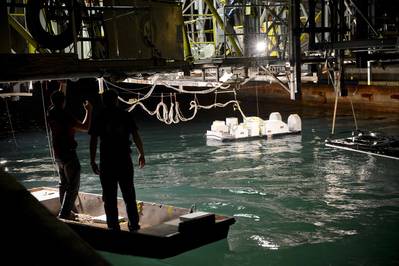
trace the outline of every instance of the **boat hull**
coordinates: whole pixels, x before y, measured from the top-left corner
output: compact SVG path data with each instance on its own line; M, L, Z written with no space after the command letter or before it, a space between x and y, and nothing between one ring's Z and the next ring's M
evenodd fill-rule
M226 239L230 227L236 220L232 217L203 212L194 212L190 209L139 201L137 202L140 218L141 229L135 232L128 231L125 207L122 199L118 199L118 207L121 218L121 231L108 230L105 222L98 221L98 217L102 217L104 213L101 195L79 192L78 198L75 204L78 220L72 220L60 219L74 230L77 234L94 248L98 250L127 255L139 256L162 259L174 256L219 240ZM42 188L31 188L30 192L54 215L58 213L60 206L57 188Z
M231 220L216 225L210 228L201 228L194 230L189 233L172 233L169 235L161 235L148 234L144 232L140 232L114 231L106 229L100 229L81 224L66 222L79 236L91 245L94 249L120 254L138 256L161 259L172 257L180 254L223 239L227 237L230 225L235 223ZM170 228L171 232L174 229Z
M351 151L361 153L368 154L391 159L399 160L399 140L394 138L381 135L376 133L369 132L365 133L360 131L358 132L354 132L352 137L345 138L331 139L327 139L324 144L329 147Z

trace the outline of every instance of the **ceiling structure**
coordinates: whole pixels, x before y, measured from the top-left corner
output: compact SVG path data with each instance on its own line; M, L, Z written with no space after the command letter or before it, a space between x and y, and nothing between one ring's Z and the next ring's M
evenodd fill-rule
M102 77L142 84L150 83L148 77L157 75L158 82L179 87L210 87L230 83L241 85L251 81L277 82L292 100L301 97L301 82L314 82L327 77L341 93L345 95L345 73L357 74L357 70L371 71L372 66L377 64L395 66L399 58L399 16L389 8L389 1L365 0L278 0L274 1L256 0L187 0L177 1L95 0L91 1L77 0L45 0L35 1L7 0L0 2L0 58L2 63L0 67L0 83L55 79L75 79L89 77ZM389 74L397 70L393 66Z

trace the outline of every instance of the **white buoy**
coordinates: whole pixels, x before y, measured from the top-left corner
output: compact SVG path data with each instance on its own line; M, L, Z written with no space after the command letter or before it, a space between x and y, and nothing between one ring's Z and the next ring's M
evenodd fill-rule
M287 124L288 122L288 127L289 131L293 131L297 132L301 131L301 119L298 114L291 114L288 118Z
M282 121L282 118L280 113L278 112L272 112L269 116L269 120L277 120Z

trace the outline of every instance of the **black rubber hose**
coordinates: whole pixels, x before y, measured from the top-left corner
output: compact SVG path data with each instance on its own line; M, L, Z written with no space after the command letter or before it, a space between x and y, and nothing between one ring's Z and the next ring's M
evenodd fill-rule
M35 40L39 43L41 47L46 48L53 50L58 50L63 49L69 46L74 41L72 17L72 2L75 9L74 15L75 19L75 32L77 35L80 31L82 20L80 9L82 5L76 0L29 0L27 4L26 11L26 21L28 29L31 34ZM65 3L65 7L68 11L68 16L69 16L66 28L64 31L56 35L52 34L44 29L42 25L40 20L41 16L41 9L45 7L46 3L52 2L50 1Z

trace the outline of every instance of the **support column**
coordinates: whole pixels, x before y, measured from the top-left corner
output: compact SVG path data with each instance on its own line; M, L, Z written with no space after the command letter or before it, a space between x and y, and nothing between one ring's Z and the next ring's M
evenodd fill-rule
M340 90L340 95L343 96L348 96L348 91L346 87L345 81L344 70L345 70L344 65L344 49L343 51L342 49L337 52L339 53L337 62L338 62L339 80L339 85L338 89Z
M7 1L2 0L1 2L0 0L0 36L1 40L0 45L0 53L6 54L10 53L11 49L10 40L10 35L8 19L7 6Z
M326 27L325 14L326 13L325 0L321 0L321 27L324 28ZM321 42L324 43L325 41L325 37L326 33L324 32L322 32L321 37Z
M316 30L316 23L315 19L316 15L316 4L315 0L309 0L308 6L309 10L308 16L309 26L309 40L308 49L311 50L315 50ZM315 64L311 64L310 67L311 72L313 73L317 72L317 65Z
M289 11L289 29L290 47L289 52L290 69L293 73L292 78L293 78L292 83L293 88L294 86L295 98L293 99L300 99L302 94L301 93L301 55L300 36L301 32L300 25L300 0L290 0Z
M244 55L249 57L254 56L259 52L255 50L256 44L259 40L260 24L259 19L261 15L257 14L258 10L257 5L256 7L257 2L253 0L248 2L244 8Z
M369 59L367 62L367 85L369 85L370 87L371 83L372 76L371 67L371 62Z
M356 15L357 19L356 30L354 36L354 40L365 40L369 38L369 31L368 26L362 18L361 13L368 18L368 1L357 0L353 0L356 5L358 9L356 9ZM356 54L356 66L360 68L366 68L367 66L367 52L359 52L357 53Z
M308 14L309 28L309 50L314 50L315 42L315 30L316 26L315 19L316 14L315 9L316 5L315 0L309 0L308 4L309 10Z
M348 96L348 91L346 87L345 81L345 77L344 72L345 74L344 63L344 59L345 55L343 49L338 50L338 65L340 73L340 90L341 96ZM344 0L339 0L339 12L338 10L339 18L339 42L342 42L346 40L344 40L346 28L345 21L345 7Z

